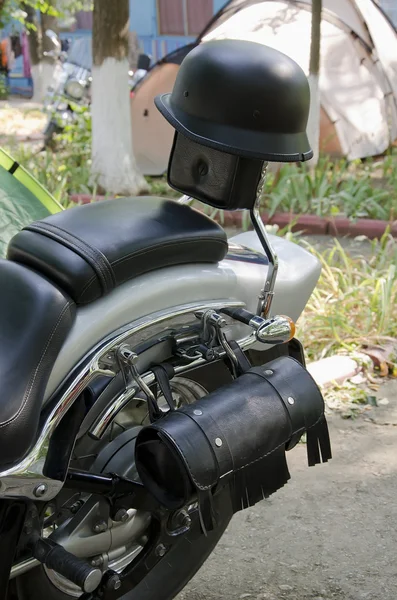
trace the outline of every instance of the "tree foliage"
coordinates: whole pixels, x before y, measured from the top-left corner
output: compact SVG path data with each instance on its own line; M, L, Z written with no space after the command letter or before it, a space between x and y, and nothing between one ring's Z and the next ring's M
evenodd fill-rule
M67 16L81 10L92 10L93 6L92 0L4 0L0 0L0 27L2 27L13 19L20 21L24 25L31 29L31 25L27 19L28 15L26 9L28 7L48 16L58 18Z

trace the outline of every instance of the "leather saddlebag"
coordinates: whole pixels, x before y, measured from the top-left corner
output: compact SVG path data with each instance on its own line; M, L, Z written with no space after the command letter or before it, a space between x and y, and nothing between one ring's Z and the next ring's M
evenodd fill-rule
M212 509L212 496L220 486L229 486L234 512L253 505L281 488L290 478L285 454L306 432L308 457L310 466L332 458L327 425L324 415L324 403L320 390L306 369L292 357L280 357L265 365L252 368L232 382L194 403L170 412L164 417L141 430L136 441L136 464L141 480L160 503L170 509L178 509L191 502L198 501L203 529L211 529L217 520Z

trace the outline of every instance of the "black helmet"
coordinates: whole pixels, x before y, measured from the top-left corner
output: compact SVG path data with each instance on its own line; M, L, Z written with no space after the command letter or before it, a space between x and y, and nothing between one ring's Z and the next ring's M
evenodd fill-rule
M181 64L172 93L156 96L155 105L175 129L186 137L202 145L243 157L282 162L309 160L313 155L306 133L306 128L310 103L310 93L307 79L302 69L289 57L274 49L255 42L234 40L219 40L200 44L188 54Z

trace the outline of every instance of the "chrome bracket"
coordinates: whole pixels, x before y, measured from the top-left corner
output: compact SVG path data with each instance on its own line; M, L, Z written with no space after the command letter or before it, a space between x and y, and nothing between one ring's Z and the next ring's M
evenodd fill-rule
M156 399L154 395L139 373L137 366L139 358L137 354L133 352L128 344L121 344L116 350L116 356L117 362L123 375L126 390L129 390L137 385L143 393L147 396L148 400L156 403Z
M237 358L226 337L224 330L227 324L225 318L214 310L210 309L201 313L202 314L196 313L196 317L201 318L202 324L202 337L203 343L213 349L216 347L221 347L231 362L233 374L236 378L239 364L238 358Z
M259 208L260 206L260 200L263 192L268 163L264 162L260 181L259 181L255 206L250 211L250 215L251 221L257 234L269 263L266 278L265 284L259 296L257 314L266 317L269 315L274 294L274 290L278 269L278 257L271 244L264 224L261 217Z

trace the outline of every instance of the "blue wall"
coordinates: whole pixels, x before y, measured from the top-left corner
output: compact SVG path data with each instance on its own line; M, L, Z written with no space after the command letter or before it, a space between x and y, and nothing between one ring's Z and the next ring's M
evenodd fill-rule
M214 14L220 10L226 3L229 0L213 0L214 8Z
M143 51L151 56L154 63L167 54L195 40L195 36L167 36L159 35L158 30L156 0L130 0L130 29L136 31ZM11 74L12 92L28 94L31 92L31 81L27 80L23 76L23 67L22 56L16 62ZM91 36L91 31L87 30L80 30L70 33L62 33L61 38L72 38L84 36ZM8 26L4 30L0 32L0 38L10 34L12 27L21 31L21 25L18 21ZM213 14L217 12L226 4L227 0L213 0Z
M158 30L157 17L156 0L146 0L143 4L142 0L130 0L130 29L136 31L144 52L152 56L153 63L167 54L195 40L195 36L167 36L159 35ZM227 0L213 0L213 12L214 14L220 10Z

